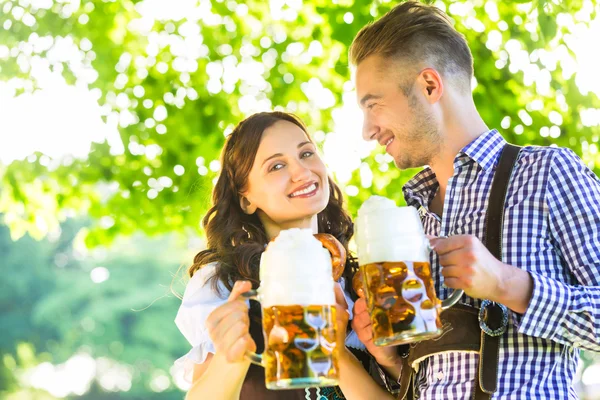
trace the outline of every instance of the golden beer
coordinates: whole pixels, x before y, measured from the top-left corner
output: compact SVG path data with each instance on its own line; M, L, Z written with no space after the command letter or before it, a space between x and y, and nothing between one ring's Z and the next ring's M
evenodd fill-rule
M265 340L265 349L262 356L265 369L267 389L281 389L314 386L334 386L338 384L339 373L338 354L341 344L337 344L336 325L336 310L334 306L328 305L312 305L306 306L292 305L266 307L262 309L263 315L263 328Z
M441 334L441 322L439 316L441 309L441 303L436 296L429 262L408 262L385 262L362 265L360 269L363 279L363 289L365 293L373 331L373 340L376 345L382 346L394 344L402 344L431 338Z
M463 290L454 290L447 299L440 302L435 293L430 264L431 246L425 232L417 209L411 206L399 207L392 200L378 196L372 196L364 202L358 212L356 223L356 243L363 289L371 319L375 344L379 346L408 343L432 338L442 334L440 313L458 302L463 294Z
M326 386L337 386L339 375L338 354L343 343L337 343L334 281L332 275L332 256L314 236L312 230L294 228L283 231L270 243L260 257L260 286L256 292L245 292L243 296L259 301L262 307L262 322L265 347L262 355L247 351L246 356L252 363L265 367L265 384L268 389L289 389Z

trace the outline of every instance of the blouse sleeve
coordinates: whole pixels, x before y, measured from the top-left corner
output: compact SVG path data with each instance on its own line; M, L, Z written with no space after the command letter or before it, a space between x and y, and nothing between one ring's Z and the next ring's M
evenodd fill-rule
M222 282L217 282L220 293L216 293L208 279L215 273L216 264L209 264L198 270L189 281L186 287L181 305L176 316L175 321L178 328L192 346L191 350L175 362L176 369L183 372L184 380L190 383L192 379L194 365L202 363L206 360L208 353L215 354L215 348L206 328L206 319L214 309L226 302L229 292Z

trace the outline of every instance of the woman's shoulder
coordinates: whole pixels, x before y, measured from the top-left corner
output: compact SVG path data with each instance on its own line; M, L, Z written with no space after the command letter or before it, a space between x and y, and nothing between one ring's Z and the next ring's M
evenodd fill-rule
M227 299L229 291L215 275L219 266L218 262L214 262L205 265L198 269L190 279L186 286L182 302L184 304L191 302L195 303L200 302L210 302ZM213 276L217 283L213 284Z
M217 263L212 264L208 264L196 271L189 281L186 287L181 304L177 313L175 320L176 325L192 345L195 346L200 342L208 340L208 335L204 326L206 319L213 310L228 300L229 290L220 282L216 282L216 288L213 284L211 277L216 273Z

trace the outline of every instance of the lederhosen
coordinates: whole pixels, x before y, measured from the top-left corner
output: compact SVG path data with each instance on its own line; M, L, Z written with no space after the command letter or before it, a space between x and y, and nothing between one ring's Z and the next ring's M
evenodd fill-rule
M414 376L413 363L417 363L434 354L449 351L466 351L479 353L479 363L473 392L471 398L475 400L489 400L497 389L497 378L499 347L499 338L506 329L508 314L505 306L483 300L481 309L462 304L458 304L442 312L441 317L444 332L437 338L399 347L403 362L400 380L399 399L413 400ZM507 143L502 152L494 177L490 193L486 218L485 245L492 255L500 261L502 258L502 226L506 193L511 174L521 148Z

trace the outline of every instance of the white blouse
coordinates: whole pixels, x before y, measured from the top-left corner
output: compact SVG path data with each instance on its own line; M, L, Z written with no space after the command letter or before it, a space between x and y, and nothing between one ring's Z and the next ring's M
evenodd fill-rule
M209 336L205 323L208 316L214 309L226 302L230 292L219 280L218 285L221 295L214 291L211 284L206 281L215 273L216 263L212 263L202 267L195 273L186 286L182 302L175 319L176 324L178 328L192 346L191 350L175 362L176 369L183 372L184 379L189 383L192 379L194 364L203 363L209 353L215 354L215 347ZM354 331L350 331L346 337L345 345L357 349L366 350ZM345 288L345 281L343 276L339 282L342 287L346 301L348 305L349 319L353 318L352 310L354 303Z

